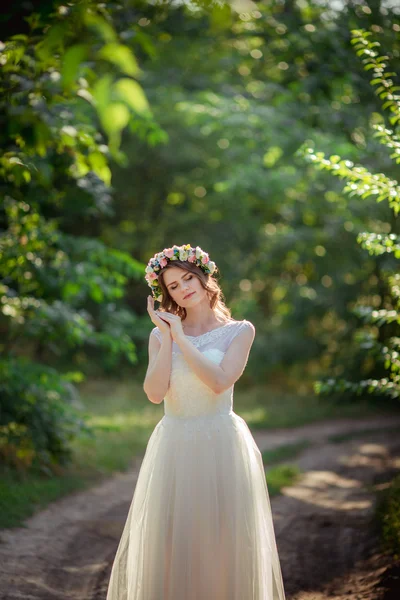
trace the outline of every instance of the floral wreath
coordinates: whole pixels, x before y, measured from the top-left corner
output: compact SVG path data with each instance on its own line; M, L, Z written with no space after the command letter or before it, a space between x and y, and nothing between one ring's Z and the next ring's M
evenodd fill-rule
M180 246L175 245L171 248L166 248L161 252L155 254L149 261L145 271L146 273L145 278L152 291L153 297L160 302L162 301L162 296L158 279L158 273L170 262L176 260L187 261L198 266L207 274L213 275L217 268L215 262L209 260L209 255L198 246L192 247L188 244Z

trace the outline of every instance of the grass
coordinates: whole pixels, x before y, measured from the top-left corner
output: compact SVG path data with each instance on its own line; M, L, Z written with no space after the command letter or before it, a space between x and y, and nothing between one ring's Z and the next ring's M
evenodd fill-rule
M80 388L82 402L90 424L94 427L95 436L76 439L72 445L73 459L67 469L59 468L58 474L51 477L34 473L24 474L5 469L0 469L0 528L18 526L28 517L51 502L71 492L89 487L115 472L128 470L137 456L143 455L149 438L155 426L164 414L164 404L156 405L149 402L142 388L142 382L101 380L86 381ZM314 396L286 394L266 387L244 388L237 387L234 397L234 410L243 417L251 429L264 428L293 427L307 423L340 416L355 417L377 414L377 410L367 404L337 405ZM294 476L294 467L279 466L269 472L270 487L274 494ZM303 448L296 444L289 448L277 449L265 457L267 462L274 462L291 457Z
M0 480L0 529L23 525L24 520L38 510L45 507L48 503L53 501L60 497L82 488L86 487L86 481L72 473L59 477L44 477L34 473L29 473L22 477L16 473L7 469L2 469Z
M271 467L269 465L276 463L281 463L286 460L298 456L301 452L313 443L309 440L305 439L291 444L285 444L272 449L263 451L262 454L263 463L266 468L266 477L268 489L270 497L276 496L280 494L283 487L292 485L299 479L301 472L299 468L295 465L285 463L276 465Z
M299 479L301 472L297 466L288 464L282 464L268 469L266 475L267 485L270 497L272 497L280 494L283 487L292 485Z
M328 398L319 397L312 393L301 395L290 394L278 389L270 389L265 386L255 386L250 392L245 389L235 389L234 398L234 410L241 415L252 429L260 429L291 428L327 419L340 418L357 418L384 414L389 411L393 414L393 408L387 408L383 405L374 405L368 397L364 400L360 399L351 404L335 402Z
M85 411L89 416L88 422L94 427L95 436L80 437L72 445L73 456L71 464L66 469L58 468L59 473L50 477L39 473L19 473L7 468L0 469L0 528L16 527L22 524L24 520L53 501L74 491L85 489L118 471L125 471L131 466L135 457L144 453L150 434L163 414L163 405L153 405L146 398L141 385L97 381L88 383L81 392Z
M150 403L145 395L141 385L132 383L126 383L94 381L82 388L82 398L86 411L90 416L89 423L96 429L96 437L75 440L74 447L75 464L106 475L118 471L124 471L129 468L136 456L144 453L149 438L154 428L164 413L164 406Z
M396 475L388 487L379 493L375 515L378 523L383 549L391 554L396 561L400 559L400 475Z
M284 460L298 456L301 452L313 443L309 440L305 439L298 442L290 444L285 444L277 447L270 450L266 450L262 452L262 456L264 464L270 464L284 461Z

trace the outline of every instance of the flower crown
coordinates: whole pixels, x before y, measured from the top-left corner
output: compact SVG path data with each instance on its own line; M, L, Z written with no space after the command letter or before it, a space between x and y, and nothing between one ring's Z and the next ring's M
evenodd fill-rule
M215 263L209 260L209 255L198 246L194 248L188 244L180 246L175 245L171 248L166 248L161 252L155 254L149 261L145 271L146 273L145 278L152 291L153 297L160 302L162 301L162 296L158 279L158 273L170 262L176 260L187 261L198 266L207 274L213 274L217 268Z

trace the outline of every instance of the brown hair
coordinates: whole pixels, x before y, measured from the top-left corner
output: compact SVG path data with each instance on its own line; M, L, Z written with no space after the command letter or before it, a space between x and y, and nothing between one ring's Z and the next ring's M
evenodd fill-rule
M225 304L223 297L223 293L216 279L211 275L206 273L198 266L187 261L182 261L178 259L167 264L158 274L158 281L161 289L162 299L159 309L161 311L168 311L181 317L182 321L186 318L187 314L185 308L178 305L171 297L165 284L163 276L167 269L173 267L177 267L192 273L199 279L202 286L207 292L210 305L219 320L226 321L231 319L231 311Z

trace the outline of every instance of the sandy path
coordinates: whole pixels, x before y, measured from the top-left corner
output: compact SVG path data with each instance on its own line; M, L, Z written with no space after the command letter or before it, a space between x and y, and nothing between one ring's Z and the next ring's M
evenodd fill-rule
M339 600L339 596L317 595L317 589L331 584L336 576L341 584L356 560L364 560L372 544L369 531L374 495L370 487L384 481L400 467L400 436L390 429L400 424L400 415L391 417L357 420L337 420L290 429L254 432L254 437L261 450L306 439L314 443L294 461L306 473L297 484L284 490L283 495L273 499L272 506L285 586L288 600L321 600L329 597ZM130 472L118 474L89 490L74 493L55 502L26 521L25 527L0 531L0 599L5 600L104 600L111 565L132 497L142 457L138 457ZM364 432L361 437L339 444L328 443L329 436L357 430ZM358 596L370 600L378 600L378 596ZM367 428L380 431L364 433Z

